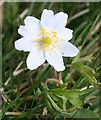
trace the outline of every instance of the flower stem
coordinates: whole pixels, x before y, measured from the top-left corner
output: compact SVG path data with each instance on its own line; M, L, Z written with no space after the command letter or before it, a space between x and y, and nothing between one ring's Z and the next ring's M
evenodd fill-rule
M59 80L52 78L48 79L47 79L45 83L45 87L48 88L47 84L51 82L53 83L60 84L61 84L59 81Z
M63 84L62 77L62 72L59 72L59 80L60 84Z
M55 79L58 79L57 73L55 69L54 68L54 73Z

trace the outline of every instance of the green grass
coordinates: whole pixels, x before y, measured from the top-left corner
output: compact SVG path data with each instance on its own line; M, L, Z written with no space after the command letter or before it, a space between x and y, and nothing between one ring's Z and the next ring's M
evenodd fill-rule
M2 104L3 102L2 111L2 118L10 120L10 118L14 119L25 118L48 119L57 119L74 118L78 120L80 118L89 118L93 119L94 118L97 120L101 114L101 109L99 99L100 101L99 92L99 85L101 77L101 42L100 38L101 36L99 27L101 27L101 23L100 19L101 15L101 7L99 3L61 3L36 3L31 3L8 2L3 3L2 26L2 90L3 92L2 97L3 97ZM74 30L74 38L70 41L80 49L80 53L74 58L64 58L66 69L62 73L63 85L58 85L53 82L48 82L48 90L46 86L46 81L50 78L54 78L54 71L52 67L47 63L43 66L42 66L35 70L31 71L26 68L26 60L28 53L21 52L17 51L14 47L14 42L21 37L17 32L18 28L23 22L25 17L29 15L34 16L40 19L42 11L46 8L51 9L56 13L60 11L66 12L69 16L67 27ZM87 86L87 89L82 91L77 91ZM93 88L89 87L93 84ZM56 74L61 75L61 72ZM18 65L20 67L17 69Z

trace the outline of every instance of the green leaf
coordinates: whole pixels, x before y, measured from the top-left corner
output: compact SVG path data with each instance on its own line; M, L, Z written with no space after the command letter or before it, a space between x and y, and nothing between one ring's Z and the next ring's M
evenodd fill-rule
M79 97L74 97L76 98L69 98L68 100L77 108L81 108L82 102L81 102Z
M58 88L65 89L67 87L68 83L65 83L61 84L58 86L56 87Z
M81 107L81 102L79 97L80 93L78 91L74 90L65 90L57 89L59 90L54 89L56 90L49 90L58 96L59 97L63 99L63 100L65 104L66 100L65 98L67 98L71 103L72 104L76 107L79 108Z
M68 118L73 118L74 114L76 113L74 112L68 113L65 111L62 112L58 114L60 115L57 114L58 117L62 117L61 116Z
M50 95L54 95L55 93L55 96L60 97L62 100L63 98L64 105L66 101L66 97L70 102L72 104L77 108L81 108L82 103L81 102L80 97L79 99L80 96L88 93L92 91L93 89L94 91L94 86L93 88L89 88L85 90L79 91L81 90L65 90L57 88L58 89L52 89L48 91L52 94ZM57 100L55 97L56 101L57 101Z
M73 65L85 78L89 81L89 83L97 87L98 86L97 81L95 77L95 71L91 68L85 65L78 61L79 62L74 62Z
M48 93L47 96L53 106L58 112L62 112L63 110L60 108L58 106L50 96Z
M66 107L67 99L65 96L56 95L63 100L63 110L66 111Z
M83 95L89 93L94 90L94 87L90 88L89 88L85 90L79 91L79 95Z
M52 106L49 100L48 99L48 95L47 91L46 91L43 98L44 98L45 103L48 109L53 115L53 117L56 113L55 110Z
M80 96L79 95L79 92L75 90L68 90L56 89L52 89L50 90L49 91L49 92L60 95L63 95L69 98L76 97Z
M58 97L57 94L50 94L51 97L57 102L61 102L61 98Z
M77 109L77 112L75 116L73 117L76 118L100 118L98 114L88 109L83 109L85 108L81 109Z
M93 55L89 55L84 57L78 58L80 57L75 57L72 62L72 63L79 62L83 62L81 63L88 62L92 62L93 57L91 56ZM79 54L79 56L80 56L80 55Z

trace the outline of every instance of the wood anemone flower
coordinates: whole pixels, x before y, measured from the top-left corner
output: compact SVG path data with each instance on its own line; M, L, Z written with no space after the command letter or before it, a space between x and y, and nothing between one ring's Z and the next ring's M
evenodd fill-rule
M67 57L72 57L76 56L79 51L74 45L69 42L70 38L71 40L73 36L73 30L66 28L65 28L67 21L68 16L66 13L62 12L60 12L54 15L53 11L51 10L44 9L42 13L41 20L39 20L36 18L31 16L27 16L24 21L24 24L26 25L21 25L19 29L18 28L18 33L23 37L16 41L15 42L15 48L20 51L30 52L27 59L27 68L31 70L33 70L37 68L41 65L47 60L47 61L50 65L54 67L54 68L57 72L62 71L65 69L65 68L62 56Z

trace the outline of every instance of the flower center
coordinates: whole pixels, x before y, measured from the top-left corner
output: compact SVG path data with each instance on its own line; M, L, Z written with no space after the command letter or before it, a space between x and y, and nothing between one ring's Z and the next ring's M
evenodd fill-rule
M44 36L41 41L42 42L42 46L45 47L49 47L52 43L52 41L50 37L48 36Z
M41 28L39 36L41 36L41 44L40 44L43 50L52 50L59 45L58 38L57 37L57 33L53 31L48 31L48 32L44 29L46 28Z

